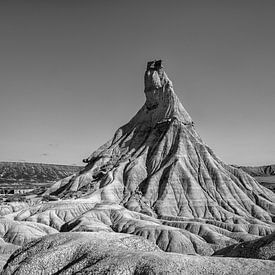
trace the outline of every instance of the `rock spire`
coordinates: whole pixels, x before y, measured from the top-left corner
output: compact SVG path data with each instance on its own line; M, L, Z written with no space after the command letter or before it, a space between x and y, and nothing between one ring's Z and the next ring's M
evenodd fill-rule
M145 103L138 112L128 123L117 130L113 138L103 145L86 159L87 166L79 173L56 183L47 192L63 198L70 196L83 196L94 202L110 202L120 204L128 209L155 217L170 220L195 219L234 224L238 223L249 224L253 227L258 223L258 231L269 231L270 227L265 225L271 223L274 212L274 196L272 192L259 185L253 178L244 172L223 162L214 153L202 140L196 132L191 118L182 105L174 91L172 84L164 70L162 60L148 62L144 78ZM245 231L249 231L246 226Z

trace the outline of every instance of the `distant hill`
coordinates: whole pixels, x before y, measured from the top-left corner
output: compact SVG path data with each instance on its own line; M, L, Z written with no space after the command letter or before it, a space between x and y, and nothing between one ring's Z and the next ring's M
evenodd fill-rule
M275 193L275 165L267 165L263 166L254 166L256 167L248 166L233 166L241 169L252 176L262 185L267 188L271 190Z
M53 182L78 172L82 168L79 166L60 165L52 164L32 163L22 162L0 162L0 183L7 183L34 182L32 183L40 182L42 183Z
M262 177L271 176L275 176L275 164L272 165L260 166L251 167L253 166L234 166L241 169L249 174L254 177Z

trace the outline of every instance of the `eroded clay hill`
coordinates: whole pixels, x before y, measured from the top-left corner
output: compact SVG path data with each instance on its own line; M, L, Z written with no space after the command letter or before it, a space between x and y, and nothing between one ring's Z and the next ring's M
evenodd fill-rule
M34 274L44 271L48 274L59 273L73 274L76 272L98 274L109 272L115 274L157 274L162 270L176 274L238 274L240 269L246 274L272 274L275 268L275 262L269 261L273 259L274 246L266 244L274 230L275 197L271 191L259 185L257 181L243 171L222 162L202 140L195 130L193 121L178 99L160 61L148 62L145 74L145 103L135 116L125 125L118 129L113 138L84 160L88 164L79 172L55 183L43 194L58 197L58 201L44 202L8 203L0 207L0 212L4 217L0 222L4 224L1 237L7 249L3 253L2 264L6 261L8 251L12 251L23 244L9 259L4 268L4 274ZM247 247L264 244L262 249L271 251L271 257L258 257L266 260L209 257L214 254L226 256L241 242L247 242ZM25 226L26 234L16 229L21 224ZM30 232L34 232L35 238L32 238ZM41 223L44 226L33 226ZM16 232L21 234L19 239Z
M176 221L191 219L201 219L236 224L252 224L267 225L268 228L274 214L274 195L268 190L260 186L253 178L243 171L223 163L203 141L196 132L191 118L180 102L173 89L172 83L168 78L162 67L161 62L149 62L145 75L145 90L146 102L134 117L125 125L117 130L113 138L102 146L87 159L87 166L78 174L58 182L49 189L48 193L57 195L62 198L79 191L93 202L99 202L106 201L122 205L128 209L171 221L176 217Z

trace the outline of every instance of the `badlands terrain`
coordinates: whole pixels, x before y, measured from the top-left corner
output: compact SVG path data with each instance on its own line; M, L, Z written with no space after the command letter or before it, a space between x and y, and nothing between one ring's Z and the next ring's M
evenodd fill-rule
M86 166L81 169L52 184L42 192L32 194L27 200L2 202L0 206L0 230L2 274L254 274L274 274L275 266L274 218L275 210L275 197L273 192L259 184L251 175L238 167L225 164L203 141L197 132L193 121L179 100L168 77L163 68L161 61L148 62L144 78L145 103L138 112L128 123L117 130L112 138L85 159Z
M254 167L248 166L239 166L238 168L242 169L243 170L255 178L260 184L269 189L275 192L275 165L267 165L263 166Z
M41 194L52 184L57 181L74 173L79 172L82 167L76 166L61 165L47 164L38 163L16 162L0 162L0 201L25 201L29 199L27 198L32 198L34 194Z
M22 182L23 184L27 183L31 184L32 183L52 183L58 180L68 176L74 173L79 171L82 167L76 166L60 165L48 164L37 163L17 162L0 162L0 183L17 183Z

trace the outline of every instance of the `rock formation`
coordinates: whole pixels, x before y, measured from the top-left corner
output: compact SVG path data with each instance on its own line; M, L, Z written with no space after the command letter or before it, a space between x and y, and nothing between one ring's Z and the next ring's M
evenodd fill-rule
M203 275L210 274L241 274L261 274L274 274L275 262L261 260L202 257L172 253L165 253L146 239L133 236L127 234L111 233L102 233L81 232L73 233L69 232L56 234L33 241L21 249L17 250L9 259L2 274L92 274L127 274L199 274Z
M272 274L275 263L270 261L247 259L236 259L209 257L216 252L223 256L222 248L242 242L255 243L259 238L274 233L275 196L271 191L259 185L257 181L240 169L223 163L203 141L197 133L191 118L180 102L164 69L161 61L148 62L144 78L146 102L128 123L117 130L114 137L85 159L87 165L81 171L55 183L43 195L52 196L60 200L49 202L24 203L0 205L0 213L13 222L10 226L42 224L41 235L38 239L26 244L12 255L5 266L3 274L17 273L22 274L44 271L49 274L58 273L74 274L74 272L100 274L108 272L116 274L152 274L169 271L173 274L237 274L240 269L246 274Z
M259 225L259 234L264 235L270 232L269 228L274 214L274 194L259 185L257 181L241 170L223 163L202 140L195 130L193 122L191 118L180 102L173 89L172 83L168 78L162 66L161 61L149 62L145 74L145 90L146 102L134 117L128 123L117 130L113 138L98 149L86 160L89 164L79 173L58 182L49 189L48 193L57 195L61 198L78 191L92 202L101 202L106 201L122 205L128 209L177 223L181 221L200 219L214 221L221 223L253 225Z
M260 259L275 260L275 232L271 234L253 241L241 242L243 243L233 245L228 247L226 247L218 251L216 251L214 255L220 255L228 257L232 257L251 258Z

